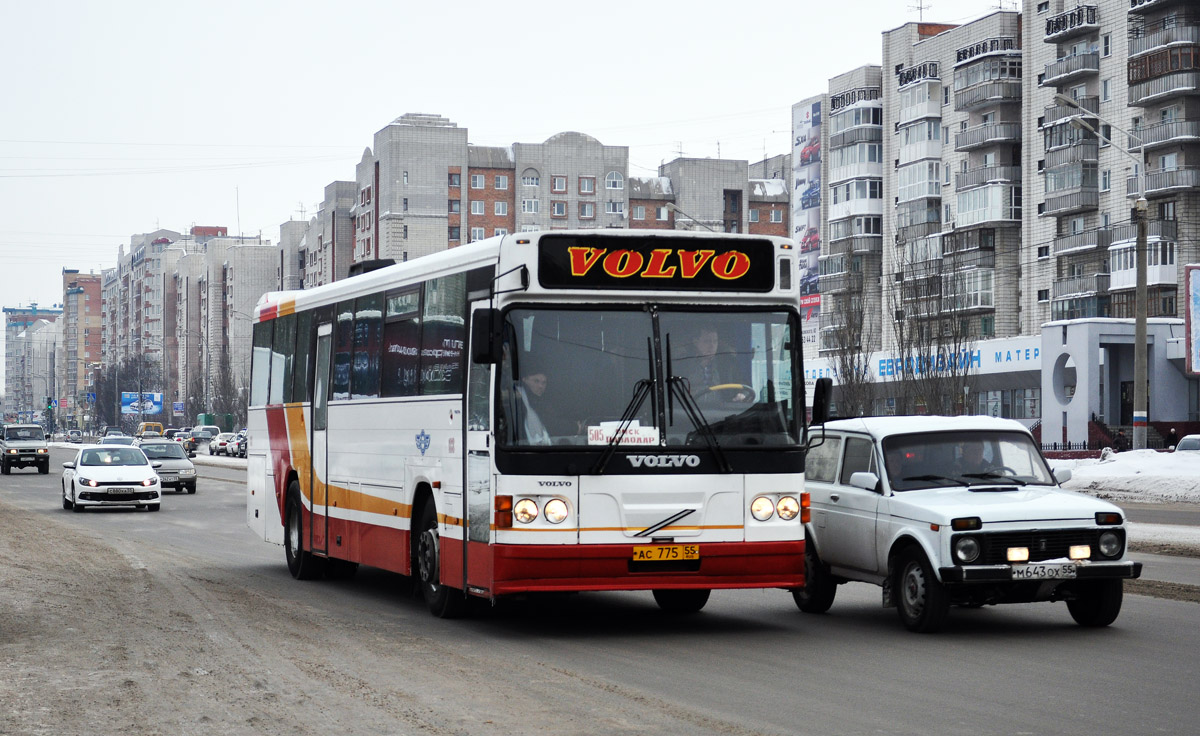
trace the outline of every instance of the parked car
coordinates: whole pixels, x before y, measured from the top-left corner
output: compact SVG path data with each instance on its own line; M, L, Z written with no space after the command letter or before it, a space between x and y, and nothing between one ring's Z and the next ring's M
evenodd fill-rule
M1118 618L1123 598L1123 579L1140 577L1141 564L1126 557L1126 533L1122 509L1102 500L1059 489L1059 483L1070 478L1070 470L1051 471L1028 430L1016 421L984 417L924 417L905 416L833 420L814 432L806 461L806 488L811 498L811 520L806 526L806 587L792 592L800 609L815 614L830 609L839 584L856 580L882 586L884 606L896 606L902 623L912 631L931 632L943 626L951 605L970 606L1041 601L1065 601L1071 616L1082 626L1106 626Z
M71 443L75 443L77 444L82 443L83 438L83 434L81 430L73 429L68 431L67 436L67 441Z
M36 467L40 474L49 474L49 449L46 432L39 424L12 424L4 426L0 434L0 473L9 474L12 468Z
M197 445L196 441L190 432L186 431L179 431L171 439L182 446L187 451L193 453L195 452Z
M86 507L129 506L158 512L161 502L161 485L156 470L157 463L152 463L138 447L88 445L81 448L72 461L64 463L61 483L63 508L81 513Z
M142 441L139 447L151 462L156 462L160 464L157 471L162 489L171 488L194 495L197 488L197 476L195 467L190 460L187 451L178 443L164 439Z
M245 458L247 455L248 441L248 435L245 433L240 433L236 440L236 449L234 454L240 458Z
M208 446L210 455L219 454L228 454L228 448L235 435L232 433L221 433L211 439Z
M1172 447L1172 452L1187 452L1200 451L1200 434L1192 434L1181 437L1173 449Z

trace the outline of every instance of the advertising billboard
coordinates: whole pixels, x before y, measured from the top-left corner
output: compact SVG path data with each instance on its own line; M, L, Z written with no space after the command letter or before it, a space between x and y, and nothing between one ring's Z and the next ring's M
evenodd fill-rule
M817 357L821 304L818 285L821 221L821 172L822 150L821 136L824 95L807 99L794 105L792 109L793 150L792 155L792 237L797 243L800 251L798 281L801 290L802 326L802 341L805 359Z
M1186 364L1187 372L1193 375L1200 374L1200 335L1197 334L1200 329L1200 265L1191 264L1185 266L1186 306L1185 314L1186 328L1185 333L1186 353L1187 357Z
M160 414L163 409L163 393L150 393L144 392L140 394L136 392L121 392L121 413L126 415L149 414Z

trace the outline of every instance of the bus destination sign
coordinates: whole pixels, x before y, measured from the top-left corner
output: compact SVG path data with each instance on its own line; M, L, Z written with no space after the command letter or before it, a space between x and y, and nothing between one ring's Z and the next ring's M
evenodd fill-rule
M774 248L771 241L747 239L733 242L688 238L654 237L647 238L566 236L540 239L538 280L544 288L594 288L598 289L728 291L767 292L774 286Z

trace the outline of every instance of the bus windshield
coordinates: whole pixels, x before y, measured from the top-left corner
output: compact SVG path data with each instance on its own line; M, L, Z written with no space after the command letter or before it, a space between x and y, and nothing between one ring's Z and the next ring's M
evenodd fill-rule
M799 403L793 393L798 367L795 319L785 311L718 312L647 307L607 308L516 308L507 312L496 408L499 433L508 447L588 447L601 450L608 446L711 447L738 449L799 444L800 434Z

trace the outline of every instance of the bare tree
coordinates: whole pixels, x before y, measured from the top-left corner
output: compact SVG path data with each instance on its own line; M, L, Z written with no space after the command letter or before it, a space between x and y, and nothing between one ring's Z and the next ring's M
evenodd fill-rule
M186 409L187 423L195 422L197 417L206 411L204 392L204 378L200 370L191 370L189 374L187 394L185 405Z
M213 382L212 401L212 409L219 415L228 414L232 415L237 414L238 392L227 352L222 350L216 375Z
M833 294L823 297L821 343L822 351L828 354L837 376L835 396L838 416L844 417L863 416L871 413L874 397L874 375L870 369L871 354L877 345L879 334L878 316L865 313L861 290Z

